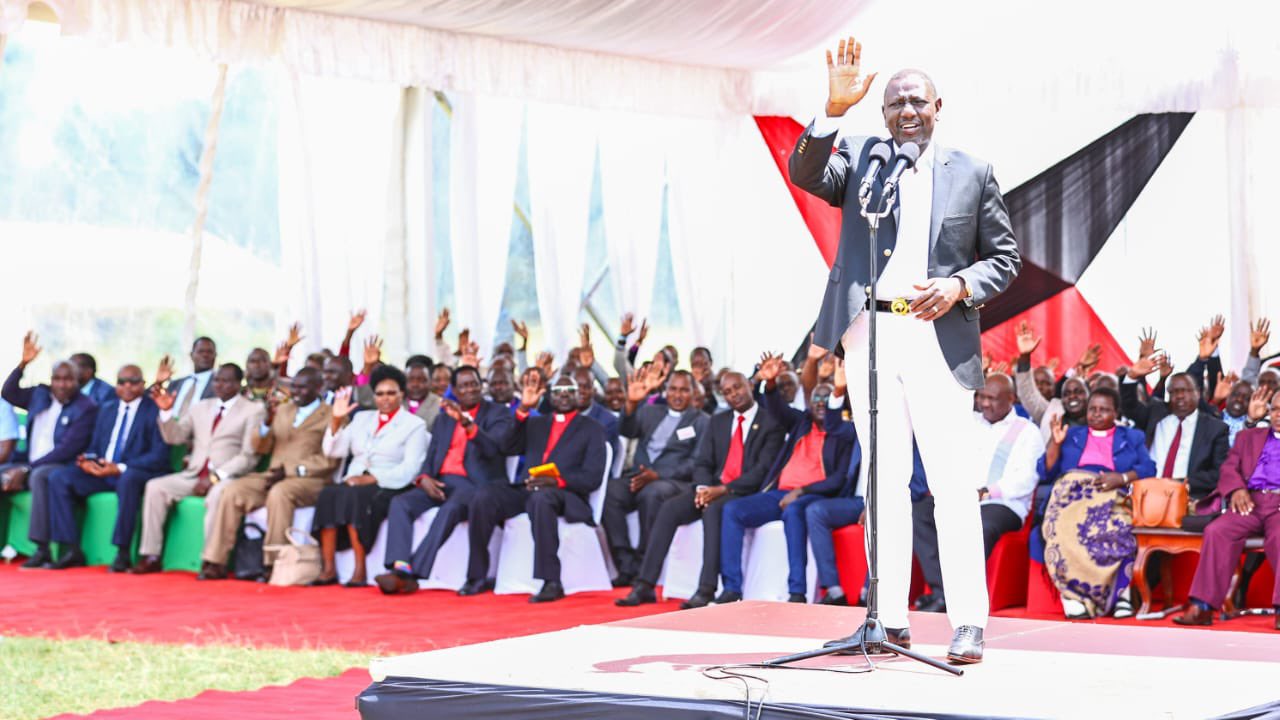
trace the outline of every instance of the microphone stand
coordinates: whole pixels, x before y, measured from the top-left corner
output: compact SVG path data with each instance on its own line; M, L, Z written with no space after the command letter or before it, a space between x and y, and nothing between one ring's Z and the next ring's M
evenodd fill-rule
M877 353L877 316L878 250L877 235L880 221L891 212L895 193L891 191L888 195L881 198L880 210L868 212L869 195L860 198L861 214L868 224L869 234L868 252L870 276L868 291L868 396L869 436L865 445L868 449L866 542L869 561L869 585L867 597L867 615L859 630L846 642L765 661L763 665L778 666L832 654L890 654L905 657L958 676L963 675L963 670L890 642L878 613L878 507L877 496L878 474L878 384Z

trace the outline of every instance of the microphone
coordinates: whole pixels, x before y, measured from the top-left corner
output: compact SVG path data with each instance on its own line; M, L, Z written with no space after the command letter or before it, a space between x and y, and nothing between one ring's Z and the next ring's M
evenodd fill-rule
M888 164L892 156L891 146L884 142L878 142L871 150L868 157L869 164L861 182L858 193L858 198L861 204L865 205L870 196L872 184L876 176L883 167Z
M890 172L883 186L882 199L885 207L890 207L897 190L897 186L902 175L906 170L913 168L920 155L920 149L918 145L912 142L907 142L902 145L894 159Z

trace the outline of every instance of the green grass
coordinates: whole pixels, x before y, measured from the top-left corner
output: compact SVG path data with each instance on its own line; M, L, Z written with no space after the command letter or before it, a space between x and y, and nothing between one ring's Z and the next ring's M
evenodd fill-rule
M333 677L352 667L367 666L370 656L342 651L259 649L240 644L202 645L167 645L87 639L60 640L40 638L0 637L0 719L33 720L64 712L85 713L96 710L129 706L149 700L175 700L193 696L207 689L234 691L254 690L264 686L285 684L304 677Z

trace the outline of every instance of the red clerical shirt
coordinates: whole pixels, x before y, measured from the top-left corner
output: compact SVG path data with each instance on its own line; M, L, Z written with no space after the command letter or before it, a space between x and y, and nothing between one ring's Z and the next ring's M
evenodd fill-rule
M379 414L378 419L378 423L374 432L375 436L384 427L391 422L391 421L396 415L400 408L396 408L390 413L385 415Z
M577 415L577 410L566 414L561 414L557 413L553 415L553 420L548 439L547 444L542 461L546 463L551 453L562 436L565 430ZM565 480L561 477L557 479L557 486L563 489L566 485Z
M467 473L464 464L465 452L468 440L477 432L474 421L478 413L479 404L471 409L462 411L469 415L473 421L470 431L465 430L462 423L456 421L454 431L451 438L449 448L442 463L440 471L441 476L452 475L467 477Z
M782 471L779 480L779 489L788 491L809 485L824 479L823 448L826 434L816 426L798 441L793 449L789 459Z

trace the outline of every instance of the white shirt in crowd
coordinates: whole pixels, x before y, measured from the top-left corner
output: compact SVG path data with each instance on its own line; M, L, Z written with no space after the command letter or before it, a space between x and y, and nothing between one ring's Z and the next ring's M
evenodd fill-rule
M1151 458L1155 463L1157 474L1163 476L1165 464L1180 424L1182 432L1170 477L1182 479L1187 477L1192 442L1197 428L1199 411L1190 413L1181 423L1176 416L1171 414L1160 421L1157 425L1151 447Z
M50 396L51 403L50 407L38 414L31 425L31 432L28 441L28 456L31 462L35 462L53 450L55 445L54 436L64 405Z
M985 470L976 481L976 488L986 487L991 495L982 504L1002 504L1024 519L1029 511L1033 495L1039 479L1037 465L1044 452L1045 446L1038 428L1028 420L1011 411L997 423L989 423L981 413L975 413L975 457L984 458L980 466ZM1001 464L997 452L1006 438L1014 438L1008 446L1008 453Z
M121 423L125 422L123 438L126 442L137 414L138 409L141 403L141 396L128 403L118 403L117 414L103 460L110 461L115 452L117 441L121 436ZM117 466L123 474L127 469L127 464L121 463Z

